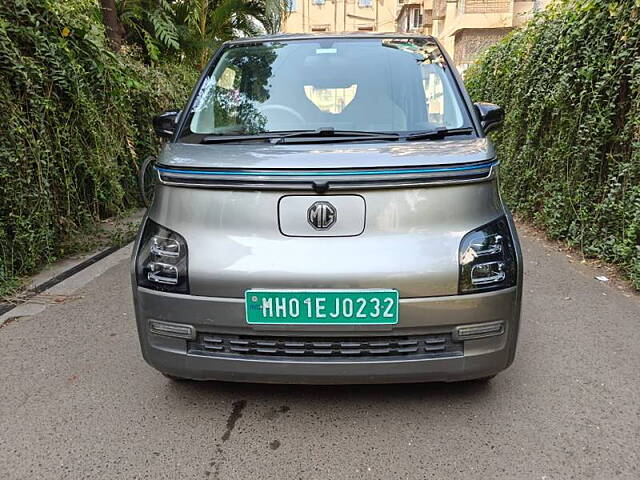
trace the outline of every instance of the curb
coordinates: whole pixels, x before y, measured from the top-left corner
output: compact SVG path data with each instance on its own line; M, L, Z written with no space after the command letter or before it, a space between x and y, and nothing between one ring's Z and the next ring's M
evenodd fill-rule
M78 264L73 266L25 292L27 301L18 304L0 303L0 328L10 319L21 316L29 316L44 310L49 305L32 303L31 300L35 298L40 294L50 290L57 294L64 295L71 294L124 259L129 257L133 243L132 241L123 247L111 247L99 252Z

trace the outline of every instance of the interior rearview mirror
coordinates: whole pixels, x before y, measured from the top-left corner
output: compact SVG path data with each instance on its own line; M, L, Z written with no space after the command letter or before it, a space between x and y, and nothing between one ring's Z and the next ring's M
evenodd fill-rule
M480 117L482 127L485 133L486 133L499 127L503 123L505 115L503 108L495 104L483 102L475 102L475 106Z
M180 112L176 110L172 110L170 111L166 111L161 114L154 117L153 120L153 126L156 134L161 137L168 138L172 137L175 131Z

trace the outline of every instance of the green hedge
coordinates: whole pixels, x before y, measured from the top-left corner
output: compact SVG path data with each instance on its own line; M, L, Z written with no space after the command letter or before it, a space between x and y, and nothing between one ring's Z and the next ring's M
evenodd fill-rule
M145 156L157 150L157 141L152 131L150 121L152 114L184 102L194 81L194 71L175 65L145 66L130 53L114 54L106 48L97 2L90 0L6 0L0 3L0 109L2 133L0 137L0 296L17 284L17 279L66 253L64 246L69 236L81 234L99 219L115 215L138 203L136 180L137 169Z
M517 213L544 228L550 235L580 249L587 255L616 263L624 269L636 287L640 286L640 1L573 0L557 2L522 28L515 31L485 53L466 75L466 83L472 98L499 104L506 109L506 120L503 128L494 135L501 161L501 193Z

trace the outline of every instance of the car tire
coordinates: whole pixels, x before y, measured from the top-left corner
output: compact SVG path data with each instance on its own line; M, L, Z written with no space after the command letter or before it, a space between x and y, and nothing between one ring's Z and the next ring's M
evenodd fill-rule
M153 201L155 181L155 177L153 168L156 160L156 156L150 155L143 161L138 174L138 183L140 196L145 207L149 207Z

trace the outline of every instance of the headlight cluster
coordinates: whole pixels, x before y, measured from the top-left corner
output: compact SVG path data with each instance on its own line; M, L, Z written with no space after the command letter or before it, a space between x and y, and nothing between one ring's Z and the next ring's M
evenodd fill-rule
M501 218L466 234L461 243L459 253L459 293L473 293L515 286L517 273L516 256L512 238L506 218Z
M180 293L189 293L188 274L188 257L187 244L181 235L158 224L150 219L147 219L136 259L136 276L138 285L144 287L162 291Z

